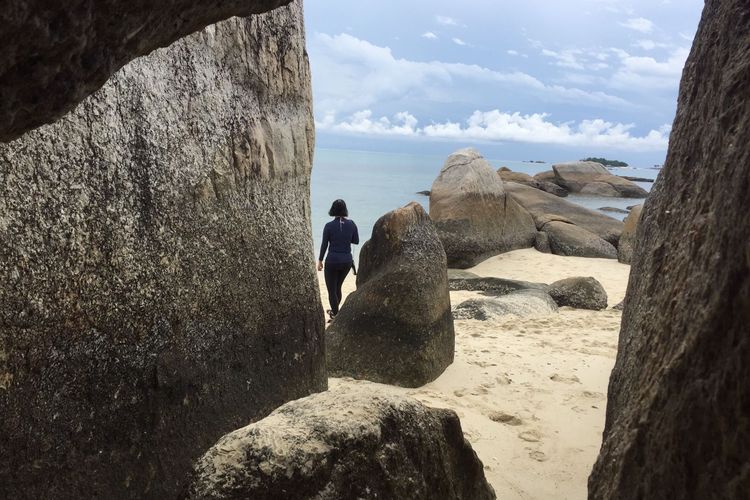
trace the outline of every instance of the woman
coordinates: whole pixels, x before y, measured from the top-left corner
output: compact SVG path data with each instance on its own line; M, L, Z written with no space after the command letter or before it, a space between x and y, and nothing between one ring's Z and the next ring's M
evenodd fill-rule
M338 314L342 296L342 285L353 264L353 257L351 249L351 244L359 244L359 238L357 226L354 222L348 219L348 212L346 203L340 199L333 202L328 214L335 218L324 227L322 243L317 267L318 271L324 271L324 265L323 261L325 256L325 279L331 309L327 311L331 320Z

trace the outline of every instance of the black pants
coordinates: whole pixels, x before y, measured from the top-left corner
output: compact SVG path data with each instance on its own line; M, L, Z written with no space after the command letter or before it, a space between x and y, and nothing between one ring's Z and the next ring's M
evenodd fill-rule
M351 263L343 264L334 264L326 263L325 268L324 275L329 298L330 307L334 315L338 314L340 304L342 300L342 286L351 268Z

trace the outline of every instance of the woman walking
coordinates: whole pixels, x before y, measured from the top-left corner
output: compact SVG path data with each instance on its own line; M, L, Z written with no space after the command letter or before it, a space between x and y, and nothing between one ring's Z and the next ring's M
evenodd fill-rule
M348 211L345 201L340 199L333 202L328 214L335 218L324 227L322 243L317 268L319 272L325 270L324 275L331 309L327 311L331 321L338 314L340 304L342 300L342 286L345 279L353 265L353 257L351 249L351 244L359 244L359 238L357 226L354 222L348 219Z

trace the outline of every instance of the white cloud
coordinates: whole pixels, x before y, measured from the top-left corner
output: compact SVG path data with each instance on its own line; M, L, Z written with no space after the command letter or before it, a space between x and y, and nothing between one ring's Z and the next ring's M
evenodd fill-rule
M584 70L584 65L578 58L582 51L575 49L567 49L559 52L546 49L542 49L542 54L545 56L550 57L556 60L555 64L561 67L580 70Z
M653 40L647 39L637 40L633 45L644 50L649 51L653 50L657 48L669 48L673 45L664 43L657 42Z
M407 112L401 112L396 114L392 120L386 117L372 120L372 110L363 110L353 114L348 121L343 121L335 124L335 115L331 114L326 115L322 122L315 122L318 129L350 134L384 136L414 136L418 134L416 126L418 122L414 116Z
M309 50L315 62L313 76L316 95L316 108L322 112L346 113L368 108L385 101L403 99L405 95L411 100L423 99L434 102L455 103L461 94L475 98L478 91L483 90L488 95L502 94L509 90L528 94L542 102L560 102L620 108L629 107L630 103L623 99L600 91L595 92L545 83L530 75L519 71L502 72L476 65L438 61L420 62L394 57L390 48L377 46L347 34L332 36L318 33L312 37Z
M435 40L439 38L435 33L431 32L426 32L420 36L427 39Z
M462 26L460 22L452 17L440 15L436 15L435 18L436 22L441 25L446 26Z
M652 57L642 57L632 56L624 52L621 55L621 65L612 77L611 86L615 88L646 91L657 89L665 89L678 88L683 68L689 52L685 47L673 51L666 61L658 61Z
M651 33L655 28L654 24L651 20L644 18L641 17L637 18L631 18L624 22L619 24L626 28L637 31L643 33Z
M643 136L635 136L630 133L634 126L620 123L614 123L599 119L585 120L578 122L555 123L548 120L549 115L542 113L526 114L502 112L498 110L485 112L477 111L463 123L452 122L436 123L419 128L417 118L407 112L398 113L392 120L388 118L373 119L370 109L354 113L349 119L336 123L334 115L327 115L325 120L316 124L319 129L342 133L374 136L397 136L432 139L440 139L464 142L511 142L614 149L634 152L663 151L667 149L670 127L666 125L657 130L652 130Z
M461 39L456 37L452 38L453 43L460 46L467 46L467 43Z

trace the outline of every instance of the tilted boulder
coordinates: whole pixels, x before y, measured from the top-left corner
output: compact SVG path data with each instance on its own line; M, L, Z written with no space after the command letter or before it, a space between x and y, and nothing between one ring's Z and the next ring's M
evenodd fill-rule
M289 3L289 0L225 0L214 2L195 0L161 0L157 3L127 0L67 0L63 2L44 0L15 0L0 5L0 46L4 48L0 53L0 93L0 141L6 142L37 126L54 121L102 86L110 76L128 62L214 23L233 16L245 16L261 13Z
M531 216L504 192L503 182L489 164L475 149L463 149L451 155L432 186L430 201L430 215L436 226L447 255L449 267L466 268L471 267L492 256L520 248L529 248L533 246L536 230Z
M538 181L545 182L557 183L557 178L553 170L548 171L544 171L534 175L533 178Z
M189 499L202 500L235 498L307 500L372 499L463 500L491 500L496 496L485 477L482 464L463 435L459 418L452 410L429 408L412 399L363 388L352 389L340 388L286 404L262 420L224 436L197 462L189 489L184 496Z
M532 176L521 172L514 172L506 167L502 167L496 171L497 173L503 181L514 182L532 186L531 185L535 182Z
M527 174L518 172L514 172L504 167L503 167L497 171L498 174L504 182L514 182L538 189L555 195L561 197L568 197L568 192L567 190L552 182L542 180L538 180Z
M174 498L194 460L222 435L288 401L326 388L323 315L315 273L309 263L309 185L313 139L310 80L304 40L302 6L297 3L266 15L223 22L131 63L67 116L0 148L0 318L0 498Z
M597 211L591 210L553 195L525 186L515 183L509 182L504 185L506 191L524 208L532 215L539 230L547 223L554 220L567 222L580 227L596 235L615 246L617 246L620 235L624 226L622 221L615 219Z
M667 159L643 211L623 316L617 358L609 386L603 446L589 481L590 500L617 499L746 499L750 490L750 407L750 195L750 148L746 137L750 126L750 88L747 77L750 64L750 3L745 0L706 1L704 13L685 67Z
M618 247L618 260L622 263L631 264L635 244L637 231L643 209L643 205L638 205L632 208L630 213L625 219L623 233L622 233Z
M471 299L461 303L454 310L454 319L471 319L485 321L508 315L513 315L521 317L537 317L556 313L558 308L555 302L546 291L529 289L514 292L498 297L483 299Z
M327 332L326 341L329 375L343 376L408 387L419 387L435 379L453 362L455 342L446 265L446 256L435 228L426 212L419 204L413 203L380 217L374 226L371 239L365 243L360 253L357 290L349 296Z
M549 287L549 293L558 306L562 307L566 306L579 309L596 310L602 310L607 308L608 304L608 297L606 291L599 281L592 277L575 277L565 279L552 283Z
M617 259L617 249L611 244L595 234L575 225L564 222L552 221L543 226L540 230L547 235L550 248L553 254L567 256L598 258Z
M648 192L633 182L610 173L604 166L595 162L581 161L553 165L553 169L556 179L556 183L573 193L592 194L600 196L634 198L647 198Z

